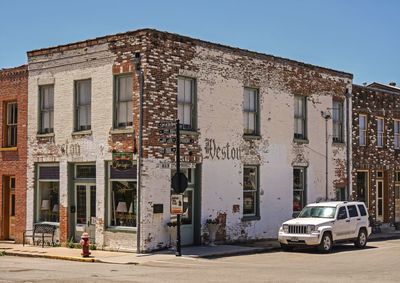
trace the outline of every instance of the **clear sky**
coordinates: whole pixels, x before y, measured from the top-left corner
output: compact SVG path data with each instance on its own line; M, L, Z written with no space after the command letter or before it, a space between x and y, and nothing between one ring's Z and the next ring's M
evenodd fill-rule
M0 68L14 67L26 63L26 51L79 41L100 36L144 28L153 28L214 42L296 60L316 65L353 73L355 83L359 84L376 81L383 83L396 82L400 86L400 1L396 0L255 0L240 1L236 0L161 0L157 1L99 0L68 0L64 1L50 0L0 0Z

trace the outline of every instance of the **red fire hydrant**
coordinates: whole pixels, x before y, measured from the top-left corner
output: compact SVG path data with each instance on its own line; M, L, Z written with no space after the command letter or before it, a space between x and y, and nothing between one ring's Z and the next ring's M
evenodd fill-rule
M81 252L82 257L89 257L91 253L89 251L89 244L90 246L89 239L89 234L86 232L84 232L81 237L80 244L82 247L82 254Z

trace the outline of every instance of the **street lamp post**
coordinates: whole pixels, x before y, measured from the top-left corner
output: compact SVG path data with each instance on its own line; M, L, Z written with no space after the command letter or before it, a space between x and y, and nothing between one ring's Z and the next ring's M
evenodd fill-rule
M331 119L331 114L327 111L321 111L321 115L325 120L325 199L327 202L328 198L328 138L329 140L328 131L328 120Z

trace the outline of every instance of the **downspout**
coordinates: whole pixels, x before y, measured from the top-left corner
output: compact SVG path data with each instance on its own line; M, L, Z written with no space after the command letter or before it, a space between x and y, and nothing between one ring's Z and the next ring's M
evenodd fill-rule
M143 147L143 106L144 84L144 74L140 64L140 52L136 52L133 61L135 68L136 73L139 77L139 143L138 154L139 152L137 175L137 219L136 223L137 227L137 235L136 239L137 243L137 253L141 253L141 242L140 244L141 236L140 238L141 232L141 196L142 174L142 169Z
M351 123L352 125L350 118L350 100L352 96L352 95L347 88L346 91L346 95L345 93L346 99L346 157L347 189L347 200L351 200L352 199L351 188L351 184L352 176L350 159L351 157L351 153L350 155L352 141L351 140Z

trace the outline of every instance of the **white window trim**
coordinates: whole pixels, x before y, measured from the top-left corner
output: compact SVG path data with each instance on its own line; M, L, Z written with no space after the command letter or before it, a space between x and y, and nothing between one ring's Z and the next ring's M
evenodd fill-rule
M394 135L394 141L393 139L394 145L394 149L400 149L400 120L396 119L392 120L394 121L393 129ZM397 124L397 133L396 130L396 122Z
M376 132L377 130L377 135L376 146L379 148L383 148L384 146L384 131L385 133L384 124L384 118L382 117L377 117L377 127ZM381 131L379 131L379 126L381 121L382 125Z
M368 128L367 124L368 122L367 115L363 114L359 114L359 121L358 125L359 129L359 133L358 142L359 146L366 146L367 136L367 128ZM360 120L361 122L361 117L365 118L364 119L364 129L361 129L361 125ZM363 133L363 141L361 144L361 133Z

